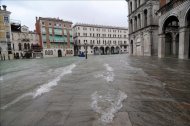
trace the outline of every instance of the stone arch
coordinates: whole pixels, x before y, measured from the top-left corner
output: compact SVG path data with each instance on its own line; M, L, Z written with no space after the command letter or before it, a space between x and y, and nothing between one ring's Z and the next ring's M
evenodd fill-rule
M117 46L115 49L115 53L118 54L120 53L120 48Z
M110 48L107 46L105 49L105 53L106 55L110 54Z
M100 54L103 55L104 55L105 51L104 52L104 47L100 47Z
M98 47L94 47L94 55L99 55L100 51L99 53L99 48Z
M167 16L166 16L162 22L161 26L160 26L162 30L161 32L163 33L164 29L163 29L166 22L170 17L176 17L178 20L178 15L174 13L171 14ZM179 24L180 24L180 23L179 22Z
M116 53L114 51L115 49L112 45L111 50L111 54L112 54Z
M58 53L58 57L62 57L62 52L59 48Z
M163 24L162 31L162 32L165 36L165 56L174 56L176 57L178 53L177 51L179 51L179 37L180 36L175 36L179 34L179 25L180 25L178 17L174 15L172 15L168 17L167 18ZM177 39L175 38L177 37Z

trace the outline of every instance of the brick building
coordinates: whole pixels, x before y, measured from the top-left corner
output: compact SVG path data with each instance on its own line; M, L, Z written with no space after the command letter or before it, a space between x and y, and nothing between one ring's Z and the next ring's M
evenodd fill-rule
M66 21L64 21L58 18L50 18L36 17L36 31L39 35L40 46L41 45L43 49L43 56L46 57L56 57L69 56L73 56L74 54L74 50L72 32L72 22Z

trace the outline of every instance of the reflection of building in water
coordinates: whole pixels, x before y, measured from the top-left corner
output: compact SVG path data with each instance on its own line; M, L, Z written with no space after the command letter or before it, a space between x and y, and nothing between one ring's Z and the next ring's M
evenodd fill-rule
M56 57L69 56L73 56L74 52L73 51L73 47L72 28L72 22L66 21L64 21L58 18L43 18L41 17L37 18L36 16L36 31L39 35L40 46L41 45L43 49L43 56L46 57Z
M148 56L157 55L158 50L157 49L158 42L157 44L158 36L158 16L154 14L159 8L159 1L157 0L126 0L128 3L128 8L129 16L128 14L129 30L129 34L130 50L130 54L135 55Z
M87 47L87 53L89 54L102 55L115 54L124 53L128 53L128 29L123 27L104 26L100 25L82 24L75 24L73 28L74 34L74 45L75 55L79 55L81 51L82 52L85 52L86 45Z
M181 59L189 59L190 57L190 1L188 0L160 0L160 8L158 12L159 18L159 33L158 52L158 56L161 57L169 57L167 56L177 57Z
M37 33L29 31L28 27L26 26L21 26L21 25L20 21L14 21L12 19L11 23L12 37L12 46L14 57L15 59L24 58L32 58L41 57L43 56L41 50L41 48L39 44L39 37Z
M13 57L11 43L12 39L11 41L11 32L10 17L11 12L7 11L6 7L5 5L1 6L3 7L2 9L0 5L0 59L3 60L12 59Z

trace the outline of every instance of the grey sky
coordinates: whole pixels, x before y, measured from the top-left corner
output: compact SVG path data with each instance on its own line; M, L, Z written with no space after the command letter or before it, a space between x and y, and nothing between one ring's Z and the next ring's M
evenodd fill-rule
M124 0L119 0L111 1L107 0L101 1L100 0L96 1L85 0L81 1L74 0L70 1L58 0L55 1L51 0L45 1L47 0L41 0L39 1L35 0L31 1L21 0L0 0L2 6L3 4L7 5L7 10L11 11L11 19L20 20L22 24L22 25L26 25L30 27L30 31L35 29L35 18L36 16L47 17L53 17L57 18L58 17L61 19L65 20L72 21L74 24L78 22L80 23L99 24L104 25L121 26L128 27L127 16L128 15L127 2Z

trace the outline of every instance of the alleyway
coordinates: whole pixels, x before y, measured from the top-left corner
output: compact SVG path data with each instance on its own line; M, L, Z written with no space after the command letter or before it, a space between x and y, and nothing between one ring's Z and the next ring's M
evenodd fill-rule
M87 61L86 59L77 57L56 58L33 60L21 60L0 62L0 104L0 125L3 126L189 126L190 120L190 60L179 60L170 58L166 59L159 59L155 57L133 57L125 55L110 55L102 56L98 56L89 56Z

